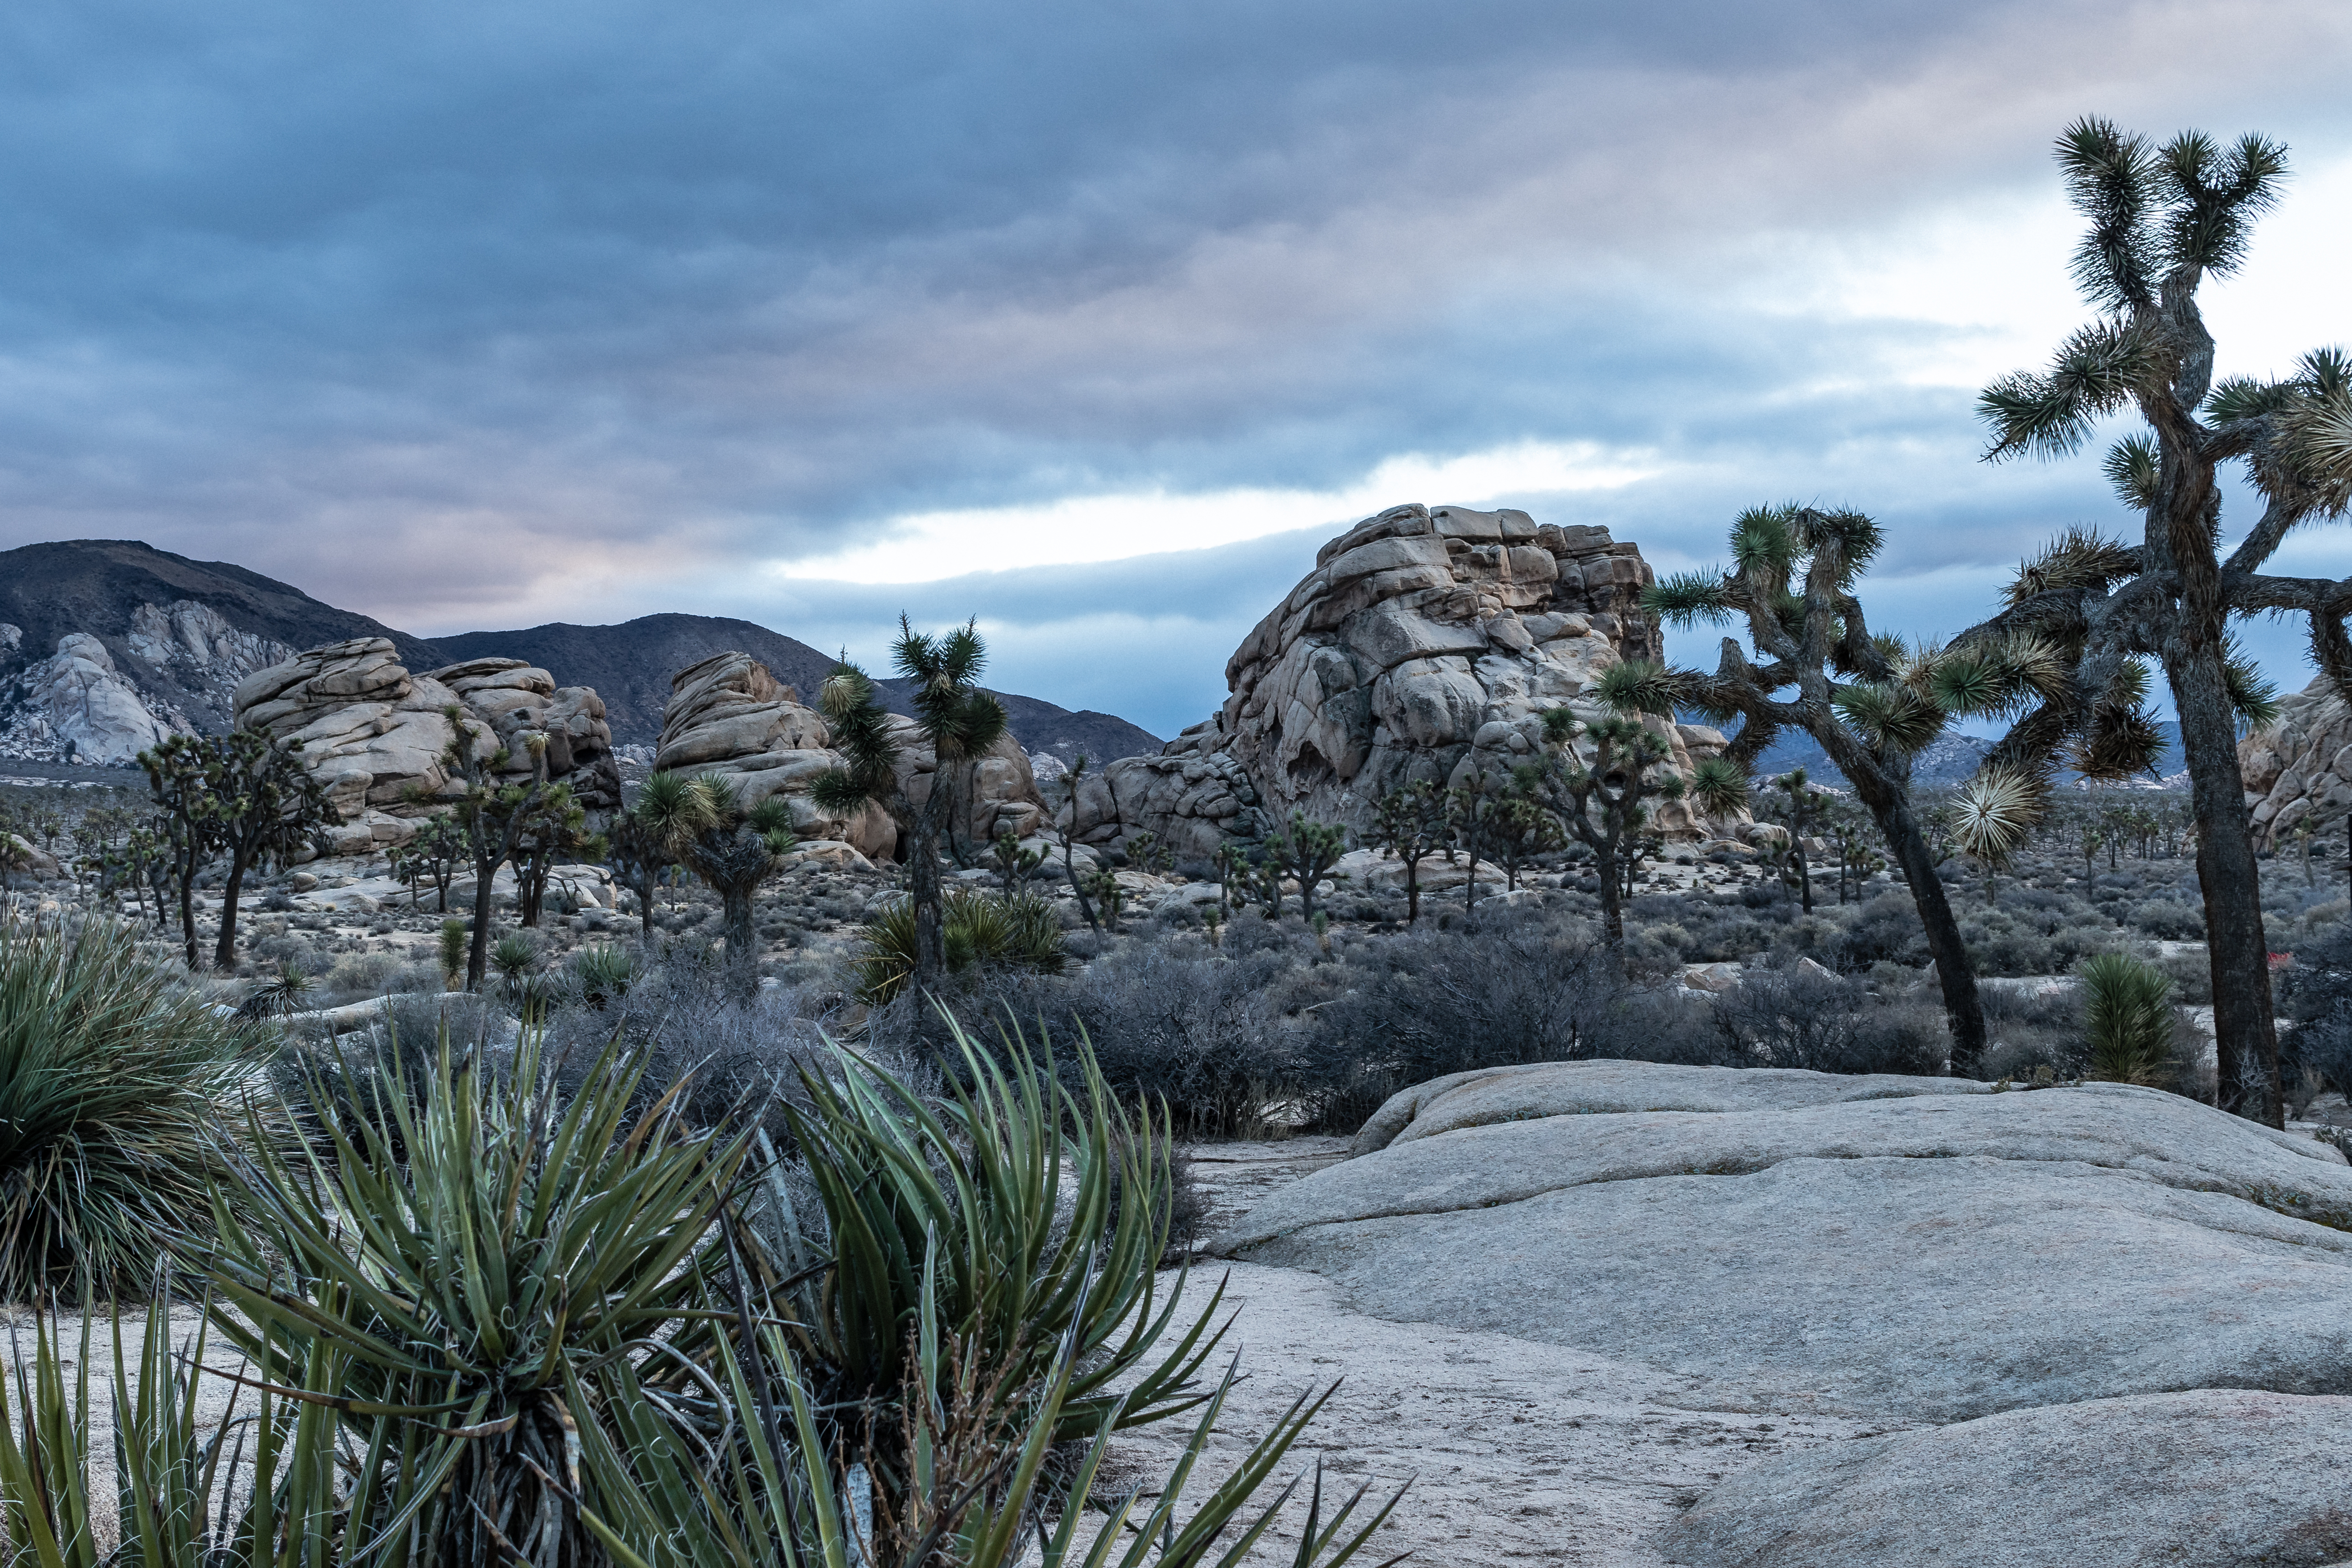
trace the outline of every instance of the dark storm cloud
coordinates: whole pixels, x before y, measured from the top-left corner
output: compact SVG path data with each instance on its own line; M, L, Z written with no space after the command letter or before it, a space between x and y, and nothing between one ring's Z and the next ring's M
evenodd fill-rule
M2344 33L2332 7L2279 0L2231 8L2103 0L2053 4L1213 4L1181 6L860 5L31 5L0 22L0 541L119 535L247 564L420 631L728 605L821 643L904 604L988 617L1035 689L1098 707L1207 648L1151 721L1203 709L1231 641L1295 575L1291 543L1202 552L1192 567L1047 569L916 588L754 595L742 569L837 549L899 513L1139 489L1345 485L1397 452L1460 453L1538 437L1652 451L1667 479L1543 505L1607 521L1661 558L1707 559L1731 510L1761 498L1830 493L1890 516L1893 567L1914 574L2012 558L2023 537L2100 502L2080 470L1995 474L1976 467L1965 392L1906 384L1890 368L1949 328L1766 305L1782 237L1869 233L1934 198L2047 184L2049 135L2077 111L2332 133Z

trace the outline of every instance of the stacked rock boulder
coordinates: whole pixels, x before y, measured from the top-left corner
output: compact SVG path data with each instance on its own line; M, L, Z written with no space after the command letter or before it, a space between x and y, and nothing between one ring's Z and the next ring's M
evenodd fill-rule
M2258 844L2272 847L2291 835L2304 820L2333 826L2352 808L2352 712L2324 673L2302 691L2284 700L2274 723L2239 742L2239 761Z
M520 738L527 730L546 732L550 776L565 780L592 809L609 810L619 804L618 780L600 700L586 688L557 689L548 673L514 660L478 660L417 676L406 669L388 638L357 638L313 648L246 678L234 693L236 726L301 742L300 754L344 820L328 834L331 854L362 855L406 843L455 790L446 758L457 735L446 714L453 706L478 730L475 754L486 758L506 748L505 773L521 777L537 766Z
M826 811L808 797L814 778L843 764L823 716L748 653L730 651L706 659L676 675L654 763L657 769L727 774L746 805L780 794L788 797L797 828L805 839L845 842L870 858L895 854L898 830L887 812L870 805L849 818ZM952 830L967 845L983 846L1005 831L1025 838L1038 832L1045 814L1028 757L1009 733L961 772L954 785L957 795ZM901 744L898 781L909 804L919 809L928 801L938 765L932 749L917 735L912 721L893 716Z
M1156 757L1124 759L1103 769L1099 784L1081 792L1075 830L1083 841L1107 845L1147 830L1184 858L1206 858L1224 838L1250 837L1295 812L1362 830L1383 795L1417 779L1448 785L1480 769L1502 773L1538 751L1545 710L1564 706L1597 717L1591 689L1604 671L1624 659L1662 658L1661 634L1639 609L1640 594L1654 578L1634 544L1615 542L1602 527L1538 525L1527 512L1412 505L1396 507L1355 525L1319 551L1316 568L1249 635L1226 666L1230 695L1215 719L1187 731ZM1683 774L1726 745L1718 731L1656 718L1647 721L1668 749L1663 769ZM1706 826L1682 802L1659 801L1652 822L1669 837L1701 837Z

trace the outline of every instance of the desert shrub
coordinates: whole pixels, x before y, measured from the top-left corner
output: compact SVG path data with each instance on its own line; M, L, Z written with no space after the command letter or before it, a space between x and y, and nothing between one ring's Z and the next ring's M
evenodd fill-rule
M1069 979L1019 979L971 994L955 1008L981 1039L1001 1038L1008 1026L1036 1030L1066 1047L1082 1038L1089 1044L1104 1082L1131 1105L1165 1105L1180 1133L1196 1139L1262 1134L1298 1091L1300 1024L1288 1016L1328 990L1292 942L1266 942L1234 953L1189 939L1127 943ZM1066 1050L1062 1066L1075 1072L1078 1058Z
M2204 921L2200 911L2170 899L2155 899L2133 906L2128 917L2128 923L2149 936L2161 940L2182 941L2202 941L2205 935Z
M2211 1003L2211 973L2209 953L2200 946L2175 952L2159 957L2155 961L2172 984L2174 995L2179 1003L2193 1005L2200 1005Z
M1980 988L1990 1042L1979 1068L1979 1076L1988 1079L2079 1079L2085 1065L2080 997L2073 987L1989 984Z
M96 921L77 924L0 920L0 1291L12 1299L69 1286L139 1292L152 1281L162 1237L203 1237L212 1233L213 1211L206 1184L222 1170L215 1150L218 1119L260 1050L261 1037L225 1020L173 972L142 956L129 927Z
M1717 1056L1704 1030L1659 1026L1672 1002L1647 996L1626 981L1615 959L1588 926L1538 911L1511 910L1483 917L1477 931L1458 934L1422 929L1370 943L1346 965L1346 990L1318 1013L1315 1029L1298 1043L1302 1107L1310 1124L1341 1131L1358 1126L1392 1093L1431 1079L1477 1068L1616 1056L1674 1061L1714 1061Z
M1716 995L1709 1011L1723 1058L1738 1065L1801 1068L1832 1073L1890 1073L1927 1076L1943 1071L1949 1047L1938 1005L1907 992L1892 997L1874 994L1863 982L1800 964L1785 968L1751 968L1736 986Z
M1009 966L1050 973L1063 966L1066 944L1057 912L1048 901L1034 893L1019 893L1008 898L976 889L958 889L948 891L941 909L947 967L951 974L981 967ZM916 912L911 900L898 900L866 922L857 965L857 990L869 1003L887 1003L908 986L916 968Z
M2323 933L2295 952L2294 961L2274 973L2274 991L2279 1010L2291 1022L2281 1042L2283 1075L2291 1079L2304 1073L2324 1080L2339 1091L2352 1096L2352 927L2339 926Z
M2160 970L2123 953L2098 954L2083 964L2084 1027L2087 1059L2085 1076L2098 1080L2144 1085L2157 1085L2168 1079L2174 1019L2168 981Z
M1853 909L1843 923L1843 931L1829 944L1824 957L1829 966L1843 973L1863 971L1883 962L1915 967L1925 965L1928 958L1924 930L1908 890L1883 892Z

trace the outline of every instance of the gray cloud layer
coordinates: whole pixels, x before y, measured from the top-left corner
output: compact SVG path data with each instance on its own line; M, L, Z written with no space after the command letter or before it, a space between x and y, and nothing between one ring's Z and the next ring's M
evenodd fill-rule
M1853 501L1889 518L1898 574L1983 567L2104 505L2087 469L1982 470L1963 392L1906 386L1901 366L1952 340L1935 312L1858 319L1801 300L1805 246L1866 239L1956 195L2049 188L2049 137L2086 108L2150 125L2254 126L2340 151L2346 21L2316 0L2185 4L1364 4L969 7L940 4L332 7L225 4L34 4L0 19L0 164L12 219L0 250L0 542L116 535L247 564L419 631L701 607L749 614L813 641L845 640L898 608L998 622L1008 683L1172 729L1215 700L1223 654L1311 554L1311 534L1142 566L1029 571L913 589L743 588L742 565L823 552L901 512L1142 487L1337 486L1400 451L1458 453L1528 438L1591 440L1660 453L1670 477L1614 493L1524 503L1612 525L1662 559L1706 559L1738 506L1788 494Z

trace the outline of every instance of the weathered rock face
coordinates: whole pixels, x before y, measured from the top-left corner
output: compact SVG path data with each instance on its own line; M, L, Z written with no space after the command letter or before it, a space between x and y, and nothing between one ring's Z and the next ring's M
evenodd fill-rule
M2352 1176L2335 1150L2154 1090L2104 1085L2017 1093L1948 1079L1880 1079L1594 1061L1496 1070L1417 1089L1382 1147L1277 1191L1212 1245L1218 1253L1323 1273L1374 1316L1498 1331L1698 1375L1713 1408L1810 1408L1893 1419L1957 1422L2018 1408L2208 1386L2316 1395L2352 1393L2352 1326L2341 1310L2352 1271Z
M1539 749L1543 711L1562 706L1597 714L1587 695L1601 673L1623 659L1662 658L1661 636L1638 609L1640 592L1654 579L1634 545L1613 542L1604 528L1538 526L1526 512L1397 507L1356 525L1319 551L1317 568L1245 639L1226 667L1230 696L1213 721L1187 731L1158 756L1114 762L1081 798L1074 832L1087 843L1113 843L1147 829L1191 858L1204 858L1227 838L1253 837L1297 811L1362 830L1382 795L1418 779L1450 785L1479 769L1503 773ZM1670 751L1663 768L1684 773L1726 743L1716 731L1649 720ZM1670 837L1697 837L1703 826L1683 803L1660 800L1652 806L1653 824Z
M167 723L150 712L134 686L121 674L105 646L95 637L76 632L59 638L55 656L29 666L16 683L9 706L7 750L15 753L103 765L128 763L171 731Z
M807 796L814 779L841 764L838 755L827 749L829 735L822 715L801 702L795 689L780 681L758 660L740 651L718 654L675 675L654 767L693 773L718 773L732 778L740 799L749 806L777 794L787 795L796 828L804 837L847 842L870 858L891 854L898 833L888 814L870 805L849 819L820 809Z
M1181 866L1210 860L1226 841L1260 837L1266 826L1257 790L1237 757L1223 747L1223 736L1213 720L1187 730L1158 754L1119 759L1087 774L1078 786L1073 838L1089 846L1120 846L1135 835L1150 831ZM1055 811L1068 816L1056 784Z
M2207 1389L2022 1410L1928 1430L1853 1439L1778 1458L1717 1488L1666 1531L1661 1543L1671 1562L1690 1568L1925 1568L1952 1562L1955 1549L1979 1568L2146 1568L2191 1563L2212 1568L2337 1563L2352 1553L2352 1399Z
M619 804L618 782L594 694L583 688L558 693L545 672L504 660L478 661L426 675L411 675L387 638L358 638L314 648L247 677L236 689L234 703L237 727L301 742L301 755L345 820L330 837L333 854L362 854L407 842L436 805L455 790L446 756L456 736L446 713L453 705L482 729L475 753L486 758L505 745L512 750L505 771L520 777L536 766L519 737L528 729L548 731L550 775L568 781L591 808L607 809Z
M530 772L527 736L535 733L546 736L548 773L571 783L575 797L592 810L610 811L621 805L620 781L603 702L592 688L557 688L549 673L517 658L481 658L436 669L427 678L452 691L471 713L488 725L501 746L511 753L510 771Z
M2239 760L2258 844L2274 847L2307 818L2327 823L2341 817L2352 805L2352 714L2324 673L2300 692L2285 699L2276 722L2239 742Z
M188 729L199 715L186 710L198 709L216 725L232 721L236 688L248 676L294 657L296 648L258 634L239 630L208 605L188 599L165 605L143 604L133 609L124 640L131 655L175 686L178 702L160 702L151 693L148 707L169 709L176 728Z
M841 764L822 715L801 701L796 689L778 680L761 662L740 651L714 656L676 676L655 766L690 772L717 771L737 777L740 795L750 803L781 793L789 795L796 824L805 837L847 842L870 858L896 853L898 834L887 813L871 805L849 821L822 811L807 798L812 780ZM1037 832L1045 813L1028 757L1009 733L981 757L955 771L953 831L963 846L981 849L1003 831L1026 837ZM898 780L910 805L919 809L929 799L938 768L931 748L916 735L912 721L892 718L902 744Z

